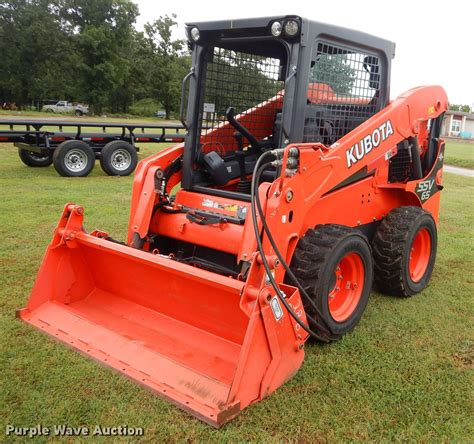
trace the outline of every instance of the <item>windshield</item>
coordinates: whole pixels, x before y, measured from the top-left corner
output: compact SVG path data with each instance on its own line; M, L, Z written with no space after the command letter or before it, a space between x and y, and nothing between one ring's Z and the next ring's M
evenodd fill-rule
M259 140L267 139L273 135L276 115L282 108L284 85L282 80L284 68L280 59L215 46L212 51L212 56L207 63L204 84L204 95L200 107L199 119L201 134L200 149L201 153L215 151L224 157L234 152L237 148L237 142L233 135L236 130L228 122L226 118L226 110L230 107L234 108L237 120L243 125ZM248 141L244 138L244 145L248 146Z

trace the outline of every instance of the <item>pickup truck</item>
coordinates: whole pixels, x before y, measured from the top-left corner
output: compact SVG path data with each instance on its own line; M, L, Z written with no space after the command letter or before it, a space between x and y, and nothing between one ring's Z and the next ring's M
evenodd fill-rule
M53 105L46 105L42 107L42 111L48 112L61 113L73 113L77 116L81 116L89 113L89 107L86 105L78 104L74 104L70 102L64 101L59 101Z

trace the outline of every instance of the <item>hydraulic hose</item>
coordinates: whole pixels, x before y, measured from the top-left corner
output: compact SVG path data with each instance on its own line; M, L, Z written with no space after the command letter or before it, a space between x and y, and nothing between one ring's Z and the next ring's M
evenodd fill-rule
M326 333L331 334L333 333L329 325L325 321L319 309L312 299L300 283L283 257L273 237L266 221L265 215L262 208L259 195L257 192L255 198L255 202L257 210L262 222L263 229L278 259L284 268L288 276L293 283L299 290L301 294L311 307L320 317L324 324L324 326L318 325L318 328ZM317 322L312 317L307 314L308 319L309 319L317 325ZM262 165L261 170L257 174L259 177L266 165Z
M263 246L258 227L257 214L257 207L256 202L258 199L258 180L263 170L270 161L266 161L268 157L275 156L274 150L264 153L257 161L254 170L251 187L251 216L258 249L264 268L272 286L274 289L278 298L295 321L301 327L311 336L321 341L327 342L328 339L311 330L296 314L286 300L285 296L281 291L274 278L264 252ZM280 259L282 256L273 241L272 246L280 260L281 263L284 264L286 271L288 266L285 261ZM262 221L262 226L265 221L263 212L258 211ZM317 325L317 322L310 316L306 314L307 318ZM329 332L325 327L320 329L326 332ZM310 296L303 290L307 298ZM269 231L267 226L266 234L268 235ZM296 277L293 275L296 282ZM311 299L313 305L314 303Z

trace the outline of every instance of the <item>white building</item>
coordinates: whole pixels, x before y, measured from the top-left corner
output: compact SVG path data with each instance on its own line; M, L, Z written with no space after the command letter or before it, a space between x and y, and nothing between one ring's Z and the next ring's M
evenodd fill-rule
M447 110L446 112L442 128L442 136L465 138L466 139L474 139L474 113L469 113L467 112Z

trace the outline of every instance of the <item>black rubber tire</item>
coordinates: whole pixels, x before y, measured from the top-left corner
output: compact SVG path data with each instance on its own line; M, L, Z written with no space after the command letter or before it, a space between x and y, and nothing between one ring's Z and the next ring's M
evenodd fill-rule
M83 112L79 110L75 110L75 116L82 116L83 114Z
M68 177L85 177L93 170L95 162L95 155L93 150L86 142L78 140L68 140L63 142L54 150L53 159L53 163L56 170L61 176ZM72 157L74 153L78 153L81 158L82 167L75 170L70 166L72 162L70 157Z
M129 176L135 169L138 162L138 157L136 149L128 142L121 140L115 140L107 143L101 151L100 156L100 163L102 168L105 173L111 176ZM122 151L122 160L124 154L128 153L129 159L128 166L123 169L117 167L117 163L114 157Z
M351 331L358 323L366 307L373 282L373 261L369 243L364 235L358 230L342 225L332 224L328 225L319 225L314 229L309 229L299 241L293 255L290 267L301 285L312 298L321 313L323 321L309 304L304 304L306 312L312 316L318 325L327 324L334 334L328 336L324 335L327 341L334 341L339 339L345 334ZM352 252L356 253L362 261L364 276L364 285L357 305L347 319L338 322L333 318L329 309L329 293L336 283L334 279L336 268L342 259ZM310 322L310 327L320 332L317 327Z
M51 165L53 161L52 158L53 154L51 150L46 156L42 156L37 153L29 151L19 148L18 153L21 160L24 164L30 167L46 167Z
M402 297L412 296L422 291L428 284L435 264L437 248L437 229L433 218L430 213L420 207L410 206L404 206L392 210L381 223L374 236L373 245L375 280L376 286L381 292L391 295ZM429 261L423 276L417 282L413 281L409 271L409 261L412 245L416 236L423 228L427 228L431 241L431 247Z

